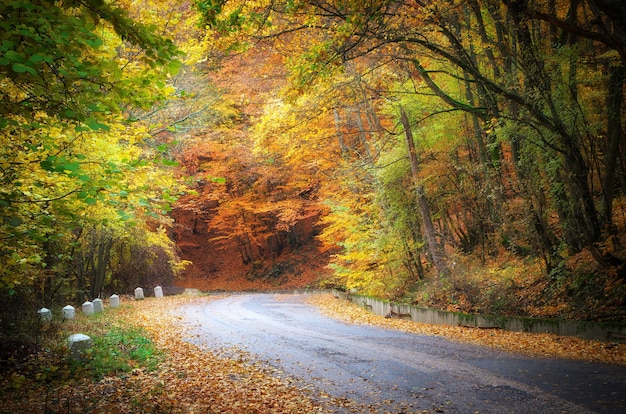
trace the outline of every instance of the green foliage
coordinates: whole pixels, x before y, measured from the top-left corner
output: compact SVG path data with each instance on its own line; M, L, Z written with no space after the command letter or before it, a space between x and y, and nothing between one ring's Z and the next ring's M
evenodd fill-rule
M0 295L12 295L18 286L31 290L44 304L56 297L95 296L111 281L110 251L116 244L95 245L87 234L92 233L133 244L163 248L173 269L179 265L171 244L164 241L162 235L153 236L154 230L169 224L165 215L184 188L176 184L160 154L142 146L148 128L126 118L132 108L149 108L167 98L173 92L165 85L181 64L175 60L179 52L171 41L159 35L156 28L133 21L123 9L102 1L70 2L34 1L4 1L0 6L0 169L0 255L3 265L0 271Z
M307 86L309 86L314 82L323 81L333 76L342 69L332 42L321 42L311 45L309 49L303 54L291 59L288 63L291 81L296 88L301 90Z
M132 328L113 327L106 332L92 337L93 344L85 362L74 368L81 370L95 379L99 379L105 376L127 373L135 369L146 369L150 371L154 370L163 357L148 337L139 328Z
M226 0L198 0L195 2L203 18L204 23L210 27L215 26L218 22L217 16L222 12Z
M41 113L77 128L96 130L104 128L106 115L119 112L121 101L143 106L147 105L149 96L137 86L148 86L153 75L146 72L139 79L125 76L129 68L116 59L114 47L119 45L120 40L113 44L116 35L120 39L143 48L142 62L150 66L169 63L177 52L172 42L155 34L153 28L146 27L129 19L125 11L100 1L76 2L28 1L7 1L0 6L2 34L0 38L0 75L4 80L0 93L3 103L0 113L5 123L18 124L25 128L35 126Z

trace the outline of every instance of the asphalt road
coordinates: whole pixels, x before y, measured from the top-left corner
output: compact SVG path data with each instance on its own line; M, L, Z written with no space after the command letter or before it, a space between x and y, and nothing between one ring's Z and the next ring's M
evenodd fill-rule
M541 358L531 358L471 345L457 343L443 338L410 334L369 326L351 325L325 317L305 302L303 295L244 294L231 296L199 305L186 305L180 309L181 315L193 332L189 340L214 349L243 349L298 381L299 385L336 398L354 400L368 407L368 412L412 413L416 412L471 413L626 413L626 367L613 365Z

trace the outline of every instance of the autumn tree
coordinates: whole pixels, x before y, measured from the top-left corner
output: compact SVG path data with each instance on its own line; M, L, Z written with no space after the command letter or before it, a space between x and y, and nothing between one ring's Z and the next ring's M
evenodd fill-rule
M0 202L2 219L0 223L1 293L5 298L24 298L23 293L36 292L41 304L50 304L54 298L94 298L113 285L111 264L116 258L116 246L125 241L134 245L163 250L168 266L177 271L178 262L172 244L164 233L154 230L168 224L164 215L182 190L163 169L162 153L148 150L141 144L148 135L148 127L129 118L132 108L149 108L169 98L171 90L166 83L180 65L176 58L179 52L171 41L157 34L156 28L131 19L125 10L106 1L8 1L0 6L1 25L0 68L0 141Z
M409 65L415 80L426 87L450 110L466 114L475 140L472 144L485 168L483 175L488 181L489 226L480 226L492 230L493 237L503 237L512 249L529 242L544 257L548 271L558 264L557 251L560 237L572 254L585 248L593 252L599 263L610 266L620 264L619 253L600 249L596 245L612 235L603 231L611 221L608 206L614 195L616 144L621 133L621 75L623 64L622 7L613 2L591 1L535 3L526 1L512 1L501 4L492 1L407 3L392 1L376 1L367 3L323 1L319 2L280 2L245 4L218 2L219 8L203 2L208 24L222 31L226 27L246 30L248 34L264 39L295 35L315 39L303 53L291 59L295 83L299 88L317 79L326 79L345 69L347 62L362 62L374 53L380 53L396 65ZM513 194L519 194L525 200L527 229L519 241L514 234L493 230L502 227L501 206ZM597 182L603 189L603 212L595 207L594 189ZM606 167L592 171L593 161L598 153L606 154ZM611 109L603 119L597 115L600 101L610 103ZM509 166L516 177L515 182L505 181L501 168ZM559 216L558 227L549 220L551 210ZM603 131L608 131L611 138L602 144ZM600 150L610 144L611 151ZM506 158L510 150L513 160Z

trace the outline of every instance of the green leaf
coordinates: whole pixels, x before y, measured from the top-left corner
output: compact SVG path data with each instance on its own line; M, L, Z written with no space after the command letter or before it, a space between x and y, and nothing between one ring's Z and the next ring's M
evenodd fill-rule
M118 210L117 212L121 220L126 221L132 218L132 215L123 210Z
M25 65L21 63L14 63L12 66L13 71L17 73L23 73L27 72L34 76L37 76L37 73L34 68Z
M164 166L177 166L180 164L177 162L172 160L164 159L165 158L161 159L161 164Z
M220 177L211 177L211 182L222 184L226 183L226 178Z
M96 199L92 197L88 197L83 201L88 205L95 205L97 203L97 199Z
M35 63L40 62L46 60L46 55L40 53L36 53L30 57L30 61Z
M77 162L69 162L62 165L62 169L66 171L76 171L80 169L80 164Z
M7 223L11 226L16 227L22 224L23 222L23 221L20 217L14 216L8 218Z
M49 157L46 159L41 161L40 164L41 168L45 170L46 171L55 171L56 164L54 161L53 157Z
M103 110L101 106L96 104L90 104L92 103L88 104L87 103L87 108L92 111L95 112L103 112Z
M14 41L8 40L3 40L0 45L1 49L6 51L11 50L16 46L16 43Z
M104 131L108 131L111 129L108 125L101 123L94 118L88 118L86 121L87 126L92 130L95 131L103 130Z
M96 49L103 45L103 43L102 39L98 38L93 38L95 39L87 40L86 39L85 43L95 49Z
M18 62L23 60L21 55L15 51L13 50L8 50L5 54L5 59L6 59L13 62Z
M174 60L168 64L168 71L170 75L176 75L180 69L182 65L180 61Z

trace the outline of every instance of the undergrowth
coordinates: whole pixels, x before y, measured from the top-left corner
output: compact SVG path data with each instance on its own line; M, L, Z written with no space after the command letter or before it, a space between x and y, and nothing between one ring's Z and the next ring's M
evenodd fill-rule
M618 275L599 271L593 267L580 265L580 261L591 262L577 255L549 274L545 274L538 260L521 259L490 263L480 266L467 262L459 262L449 276L429 276L417 282L401 296L393 299L396 301L409 303L424 307L460 312L512 316L602 321L621 321L626 319L626 282Z
M108 375L121 374L130 372L134 369L145 369L152 372L156 368L160 360L161 356L145 333L135 327L121 327L111 327L107 333L96 333L93 339L93 345L82 366L86 373L96 380Z
M75 320L62 321L56 313L52 321L46 323L34 322L30 325L38 327L32 332L23 332L20 341L2 339L4 352L2 361L3 375L0 379L0 395L30 394L27 390L38 389L54 389L62 384L70 384L82 381L97 381L105 377L127 375L135 370L144 371L153 371L164 357L156 348L145 332L136 327L125 325L117 319L119 309L108 309L104 312L88 317L78 311ZM91 349L78 360L70 358L67 338L73 333L82 333L89 336L93 341ZM43 412L49 411L46 407L55 403L55 396L46 394L40 395ZM4 412L0 407L0 414Z

